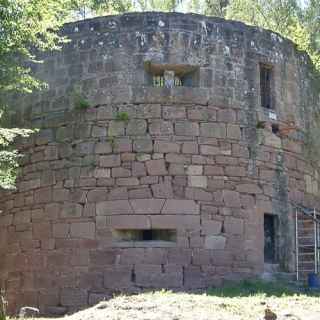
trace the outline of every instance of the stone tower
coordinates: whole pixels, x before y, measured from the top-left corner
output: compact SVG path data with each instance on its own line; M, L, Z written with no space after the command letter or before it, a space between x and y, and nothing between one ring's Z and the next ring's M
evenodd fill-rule
M226 280L247 278L261 275L267 263L283 271L294 272L294 230L292 201L313 207L317 205L318 175L303 153L303 134L313 113L316 99L309 60L305 54L297 52L293 43L273 33L236 22L202 16L173 13L134 13L118 16L101 17L65 25L62 32L71 40L59 51L42 56L44 63L35 67L35 74L50 85L48 90L25 97L15 97L16 113L15 121L21 125L30 124L41 129L37 134L18 143L24 155L16 191L1 193L0 234L0 284L6 291L12 312L22 305L38 306L46 313L60 313L94 303L114 292L130 292L146 288L194 289L220 285Z

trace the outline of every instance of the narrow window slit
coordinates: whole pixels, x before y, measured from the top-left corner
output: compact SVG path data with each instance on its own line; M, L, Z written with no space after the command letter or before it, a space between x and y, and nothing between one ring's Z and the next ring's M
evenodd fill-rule
M264 64L260 64L260 89L261 105L263 108L270 109L274 109L274 106L272 102L272 89L271 85L272 81L272 67L269 66Z

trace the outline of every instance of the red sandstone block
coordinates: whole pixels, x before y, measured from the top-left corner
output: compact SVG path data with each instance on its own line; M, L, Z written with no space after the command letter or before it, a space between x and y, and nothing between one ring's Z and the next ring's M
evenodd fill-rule
M189 154L198 154L199 152L199 147L197 142L184 142L182 146L182 153Z
M157 184L151 185L151 187L154 198L162 198L166 199L173 198L173 191L171 183L159 183L161 184Z
M42 188L36 191L34 195L34 199L35 203L48 203L52 201L52 189L50 188Z
M159 177L157 176L145 176L147 177L142 177L140 180L141 185L150 184L150 185L155 184L159 182Z
M167 171L164 160L162 159L159 159L155 160L150 160L146 162L147 171L149 175L166 175L167 173Z
M238 177L245 177L247 174L247 172L246 168L238 166L229 166L225 167L225 173L227 176Z
M241 203L239 193L234 191L227 190L223 190L223 200L226 206L229 207L234 207L239 208L241 207Z
M116 177L130 177L131 175L131 170L121 167L115 167L117 168L112 168L112 169L111 173L112 177L118 178Z
M89 302L88 302L90 306L93 306L97 304L102 301L108 300L112 298L112 294L110 293L89 293Z
M184 164L190 164L191 162L191 157L186 155L172 153L168 153L165 158L167 162L171 163Z
M169 229L173 228L178 229L200 229L200 216L198 215L183 215L185 216L177 215L167 215L161 214L163 215L157 215L151 216L151 224L152 228L157 228L162 229L160 228Z
M184 270L184 286L189 289L194 289L203 288L207 285L206 284L204 280L203 275L199 266L186 266Z
M145 164L141 162L133 162L132 165L132 176L137 177L146 176L146 171Z
M203 201L212 201L213 198L212 193L206 191L198 188L194 188L188 187L185 192L186 192L186 199L189 199Z
M161 212L164 214L199 214L199 205L194 202L196 201L190 200L185 200L167 199L163 207Z
M130 139L126 138L118 138L114 140L114 146L113 144L114 152L115 153L132 152L132 142Z
M132 207L135 214L160 214L160 213L165 201L164 199L136 199L134 200L130 200L130 203Z
M55 306L59 305L60 299L59 295L59 291L52 288L51 288L49 292L44 290L40 291L39 294L39 304L41 307L44 306Z
M138 178L134 177L131 177L127 178L117 178L116 180L116 184L119 186L134 186L139 185L139 181Z
M94 239L95 237L95 223L93 222L73 222L75 223L71 223L70 233L71 237L76 238L81 238Z
M83 306L87 305L88 301L88 295L86 290L76 289L66 288L61 290L61 305L64 306L68 306L72 307L77 306Z
M41 241L41 248L44 250L51 250L55 249L55 239L44 239L42 240Z
M238 184L236 188L238 192L245 193L254 194L258 194L262 193L262 191L260 187L256 184L240 184L239 186Z
M241 138L241 132L240 127L239 125L227 124L227 138L238 140L242 139Z
M231 123L236 122L236 112L234 110L230 109L219 109L217 113L217 116L218 122L222 122Z
M147 229L151 228L151 222L149 217L148 216L140 215L116 215L108 217L108 225L113 228L116 229Z
M121 164L120 155L116 154L112 155L100 156L100 166L103 167L119 167Z
M161 265L135 265L136 284L140 286L152 288L152 287L163 288L180 287L182 284L182 268L172 267L168 267L168 272L162 272ZM164 270L165 271L165 267Z
M151 120L149 126L149 133L152 135L172 135L173 133L173 126L172 122L168 121L160 120Z
M10 226L12 224L13 220L13 216L12 214L8 214L4 216L0 216L0 225L4 227Z
M217 235L221 233L222 229L222 223L221 221L211 220L202 220L201 225L201 233L205 235Z
M51 238L52 236L52 228L51 223L47 222L41 222L39 223L33 223L32 226L33 235L33 239L41 239Z
M107 250L94 250L90 251L90 264L94 266L103 266L112 265L117 261L118 251L111 249Z
M192 265L199 266L208 266L211 264L212 252L211 250L201 249L195 249L193 250L192 259Z
M152 198L152 196L151 192L149 188L143 187L145 188L141 188L130 190L128 193L129 200L130 199L143 199Z
M75 203L64 203L61 209L60 215L62 218L81 217L83 208L82 205Z
M177 106L171 107L167 106L163 106L162 109L163 118L166 119L170 120L173 119L185 119L186 117L186 111L185 107Z
M171 264L182 266L186 266L191 264L192 255L192 251L191 249L175 248L169 248L168 251L168 263Z
M110 143L110 142L105 141L103 142L99 142L95 144L94 153L99 154L107 154L112 153L112 147Z
M117 200L128 199L128 196L127 187L117 187L113 186L112 190L111 188L108 194L107 192L107 200Z
M130 205L128 200L116 200L112 201L108 201L100 202L96 204L96 211L97 215L103 215L122 214L128 214L133 213L133 211L131 205Z
M87 195L87 201L90 202L97 202L107 200L107 190L105 189L96 189L94 190L90 190Z
M179 122L175 122L175 134L179 136L199 136L199 124L195 122L186 121L183 121Z
M118 265L116 266L108 266L105 268L104 279L104 287L107 289L122 289L131 287L133 284L131 280L132 276L132 266Z
M215 146L204 145L200 145L200 153L204 155L216 155L221 154L221 151L219 147Z
M31 222L31 211L29 210L25 211L21 211L14 214L13 219L13 223L14 225L21 224L25 224ZM12 221L12 218L10 219L11 218L7 219ZM8 225L8 223L5 224Z
M180 147L178 143L163 141L156 140L154 144L154 151L158 153L179 153Z

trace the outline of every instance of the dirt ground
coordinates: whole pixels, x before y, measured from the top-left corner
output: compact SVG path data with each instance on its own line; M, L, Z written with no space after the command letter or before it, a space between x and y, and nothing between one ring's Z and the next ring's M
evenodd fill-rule
M320 320L320 298L317 296L298 295L282 296L278 297L274 296L268 296L264 294L256 294L252 296L240 297L222 297L213 295L205 294L174 293L166 291L159 291L154 293L144 293L132 296L118 296L108 301L104 301L93 307L79 312L67 317L70 320L127 320L131 319L146 320L234 320L264 319L266 307L269 307L277 316L277 320ZM275 320L271 317L266 320Z

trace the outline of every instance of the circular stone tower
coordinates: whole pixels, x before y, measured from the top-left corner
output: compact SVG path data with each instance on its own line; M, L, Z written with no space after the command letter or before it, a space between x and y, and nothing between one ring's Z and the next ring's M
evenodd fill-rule
M294 216L292 201L313 207L317 205L318 175L302 151L304 131L314 110L316 94L313 90L310 64L306 55L297 52L293 43L273 33L236 22L196 15L153 13L133 13L119 16L102 17L64 25L63 32L70 40L60 51L47 54L34 71L38 77L49 84L48 90L25 97L15 97L16 113L14 123L42 128L37 134L18 143L24 155L16 191L1 193L0 234L0 285L5 289L12 312L22 305L39 306L44 313L62 313L94 303L116 291L132 292L145 288L195 289L221 285L223 281L257 276L268 270L294 271Z

